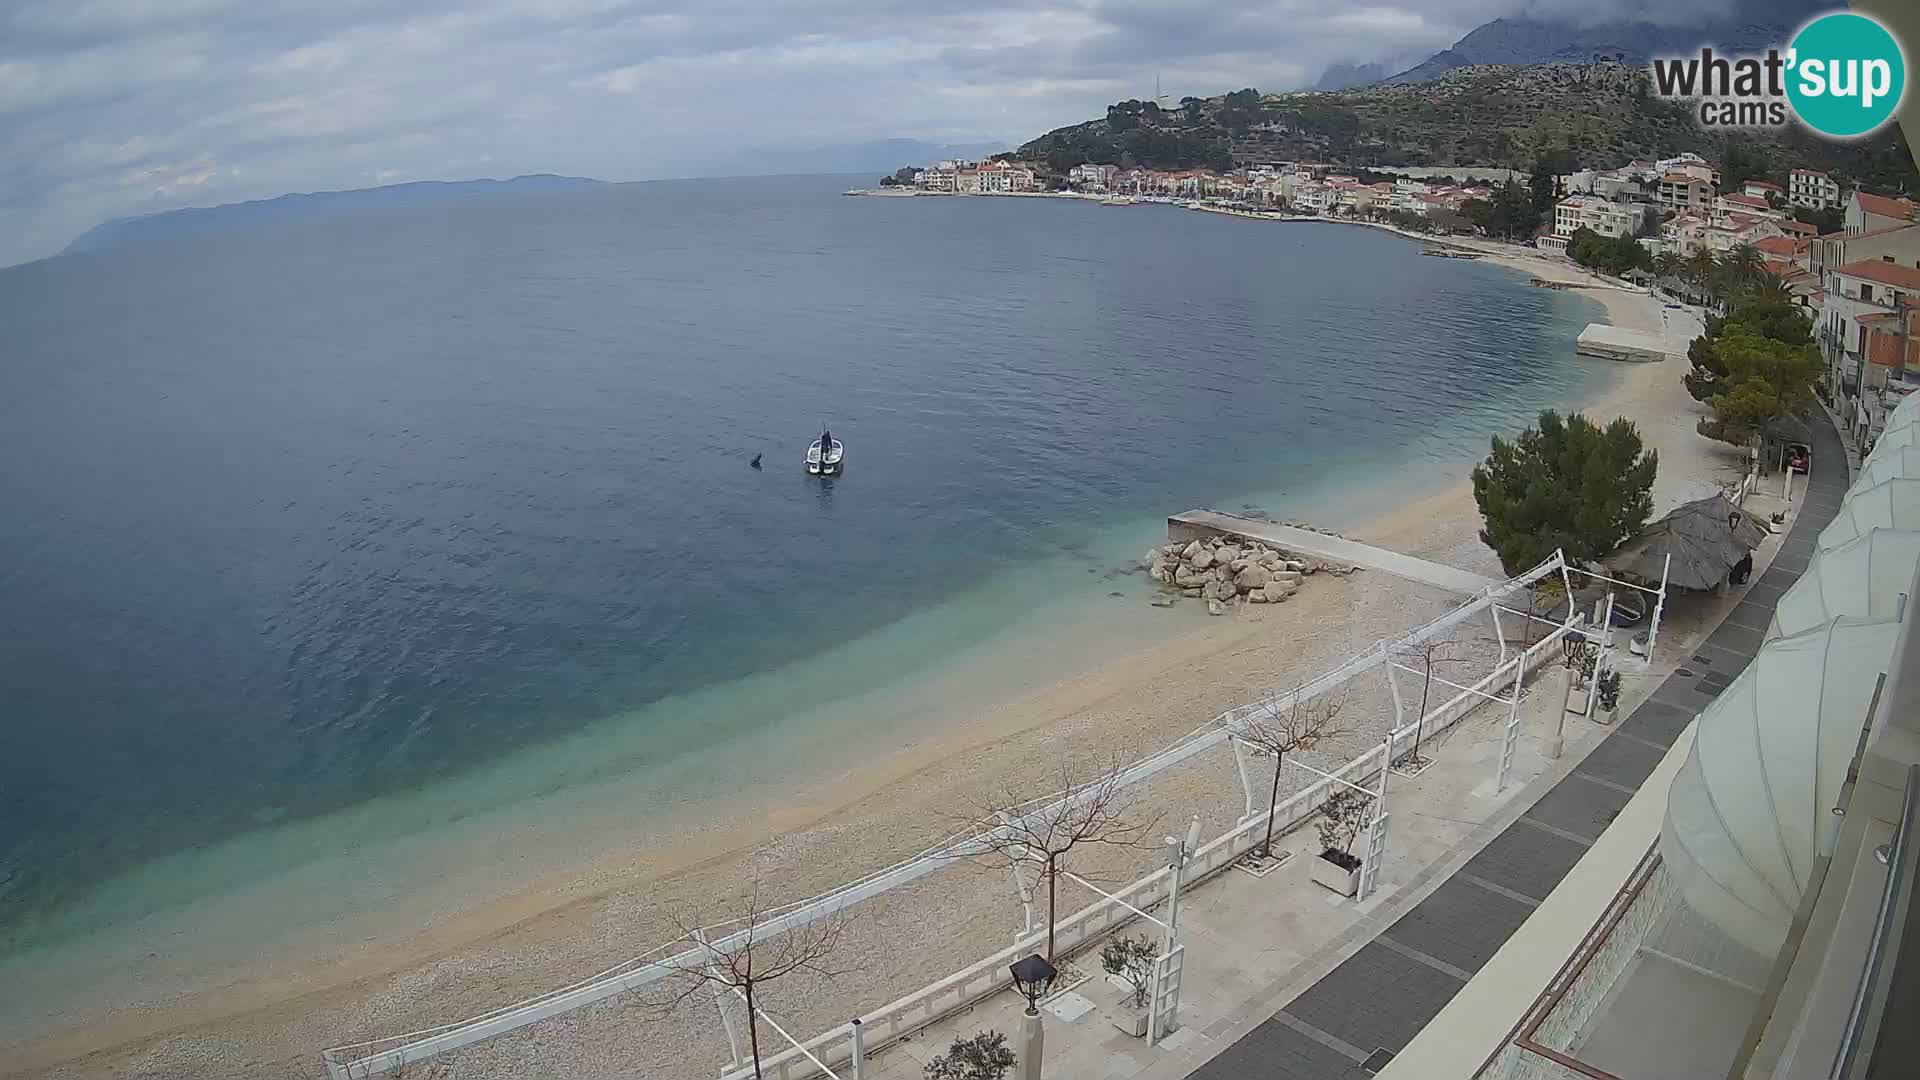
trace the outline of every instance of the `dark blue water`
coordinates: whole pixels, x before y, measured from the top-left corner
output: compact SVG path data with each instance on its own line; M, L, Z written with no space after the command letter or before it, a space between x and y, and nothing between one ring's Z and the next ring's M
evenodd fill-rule
M1459 455L1596 376L1572 358L1569 340L1596 308L1493 267L1420 258L1416 244L1351 226L1257 223L1161 207L1110 208L1048 199L844 199L832 179L651 184L356 216L58 259L0 272L0 725L0 935L17 941L109 874L150 858L425 784L664 697L774 667L901 618L1032 555L1075 551L1099 528L1240 496L1370 483L1377 465ZM753 731L773 717L746 710L658 723L629 769ZM794 686L792 709L898 678L926 655ZM848 475L828 484L801 475L799 455L824 422L848 444Z

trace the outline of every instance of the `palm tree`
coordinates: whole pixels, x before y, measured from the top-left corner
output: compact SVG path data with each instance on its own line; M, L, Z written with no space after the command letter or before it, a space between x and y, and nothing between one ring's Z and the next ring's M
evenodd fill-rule
M1794 296L1784 277L1763 269L1751 287L1749 295L1755 300L1764 303L1790 303Z
M1729 287L1728 296L1743 294L1753 286L1764 271L1764 257L1751 243L1741 243L1729 250L1721 259L1721 265Z
M1698 246L1684 258L1684 272L1689 281L1697 287L1704 298L1714 298L1714 277L1718 264L1712 252L1704 246Z
M1652 258L1652 266L1657 282L1665 285L1671 290L1683 267L1683 261L1679 255L1670 250L1664 250Z

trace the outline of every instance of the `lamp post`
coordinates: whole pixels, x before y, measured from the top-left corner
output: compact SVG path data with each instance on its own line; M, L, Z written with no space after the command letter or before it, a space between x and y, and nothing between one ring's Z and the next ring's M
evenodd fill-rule
M1022 1019L1020 1043L1018 1054L1018 1080L1041 1080L1041 1062L1044 1038L1041 1018L1037 1003L1047 992L1058 973L1056 968L1039 954L1032 954L1008 966L1016 988L1027 1000L1028 1004Z

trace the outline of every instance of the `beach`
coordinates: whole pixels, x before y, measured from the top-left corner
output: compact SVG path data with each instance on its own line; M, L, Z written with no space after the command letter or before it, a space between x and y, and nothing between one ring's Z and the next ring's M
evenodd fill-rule
M1226 709L1292 684L1453 605L1455 598L1378 575L1314 576L1291 602L1219 619L1169 618L1162 640L1145 645L1116 638L1062 651L1057 677L1003 687L969 685L965 674L993 668L989 655L921 693L942 705L934 732L851 750L837 769L760 786L742 782L731 813L663 814L641 822L601 857L396 933L391 926L322 950L299 940L243 966L198 972L158 957L151 974L136 969L101 992L87 1013L46 1017L46 1030L9 1043L0 1076L319 1076L319 1048L445 1023L566 983L680 936L680 927L731 916L756 892L763 907L809 896L918 851L1004 791L1051 791L1061 762L1133 757L1164 745ZM977 866L945 872L868 903L850 948L864 958L858 974L823 984L779 987L769 1006L792 1031L810 1033L911 990L1002 946L1020 918L1006 874ZM458 1052L433 1066L449 1076L710 1075L723 1046L708 1004L690 1003L665 1019L618 1000ZM1600 420L1628 416L1661 457L1655 513L1729 475L1734 453L1695 434L1698 407L1677 387L1681 372L1671 363L1624 366L1593 400L1565 402ZM1476 537L1480 521L1462 470L1445 484L1388 511L1337 523L1348 536L1495 576L1499 566ZM1156 781L1144 799L1159 813L1197 813L1211 834L1239 812L1231 759L1219 754ZM1584 289L1619 327L1659 329L1666 312L1648 295L1606 286L1564 261L1481 244L1484 261ZM1130 851L1088 861L1088 876L1131 877L1149 856ZM1326 747L1328 761L1368 744L1369 734ZM538 837L507 837L499 844L538 843ZM70 974L77 983L95 974L82 965Z

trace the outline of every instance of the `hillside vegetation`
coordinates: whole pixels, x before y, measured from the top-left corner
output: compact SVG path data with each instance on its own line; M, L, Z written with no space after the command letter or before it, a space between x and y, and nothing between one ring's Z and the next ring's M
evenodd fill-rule
M1341 91L1268 94L1246 89L1212 98L1185 98L1177 108L1135 100L1110 106L1105 118L1054 130L1020 147L1016 155L1061 171L1084 162L1163 168L1225 168L1264 161L1315 160L1361 167L1500 167L1525 170L1544 160L1562 168L1618 166L1634 158L1658 159L1689 150L1723 163L1723 171L1778 177L1791 167L1824 168L1883 191L1913 191L1920 186L1898 126L1858 143L1829 143L1798 130L1725 132L1700 127L1688 106L1652 96L1644 69L1611 63L1463 67L1429 83L1372 86Z

